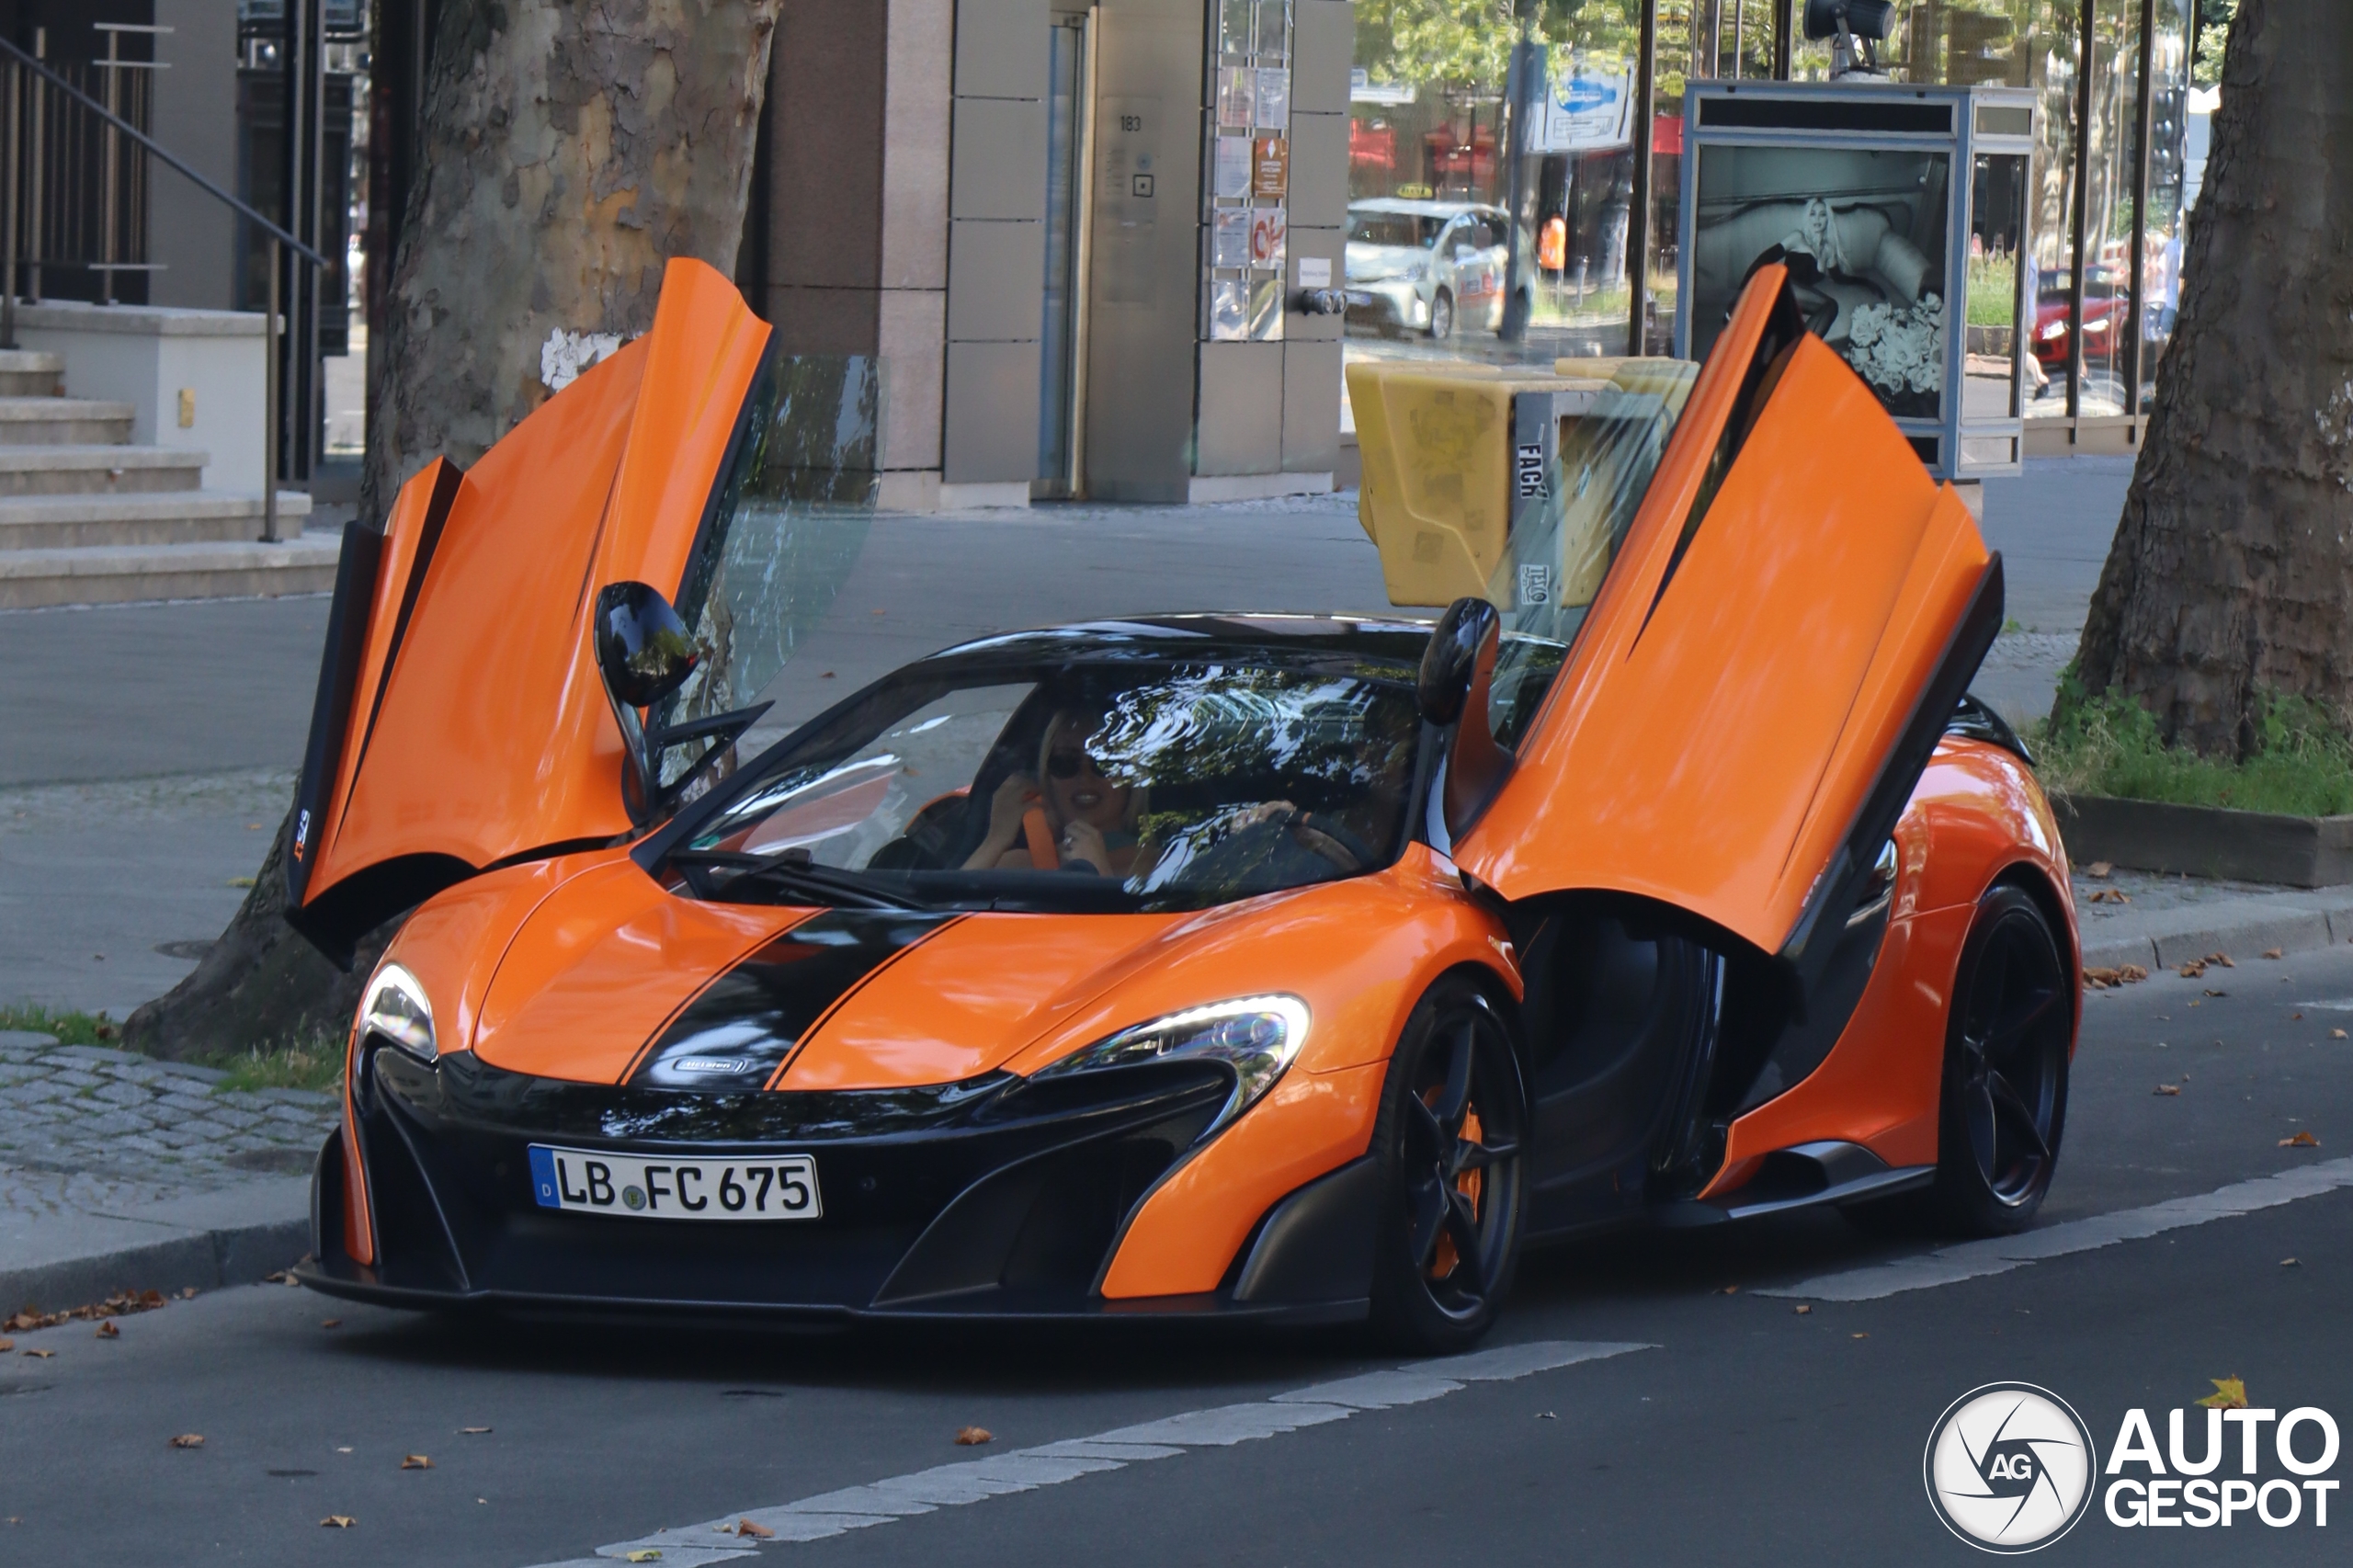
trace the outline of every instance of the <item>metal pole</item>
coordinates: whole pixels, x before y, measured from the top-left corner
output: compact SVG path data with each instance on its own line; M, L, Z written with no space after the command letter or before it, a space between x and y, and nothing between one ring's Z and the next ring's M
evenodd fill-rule
M2154 96L2153 89L2153 44L2154 0L2141 0L2138 69L2137 134L2135 140L2134 203L2129 277L2130 288L2125 358L2126 377L2124 413L2131 417L2140 415L2143 329L2145 244L2151 177Z
M46 84L37 72L31 85L28 211L28 295L30 302L40 303L42 297L42 260L45 251L44 187ZM36 28L34 35L34 55L37 62L45 59L46 28Z
M98 270L102 279L102 303L115 304L115 276L114 272L119 145L116 130L111 122L101 122L100 218L100 252ZM119 32L107 32L108 51L103 64L106 74L105 99L109 117L119 114Z
M2065 395L2067 415L2071 421L2080 416L2082 372L2084 360L2083 297L2086 267L2090 128L2095 47L2095 8L2088 3L2082 7L2077 65L2074 159L2075 189L2071 225L2072 261L2068 311L2069 346Z
M1646 353L1647 263L1652 179L1657 0L1643 0L1640 27L1631 198L1628 228L1626 269L1629 290L1628 355L1639 357Z
M1518 268L1523 259L1520 243L1526 187L1524 173L1525 151L1529 139L1525 131L1530 106L1541 102L1541 81L1531 85L1531 75L1541 77L1537 62L1541 53L1529 39L1530 17L1524 7L1520 17L1520 36L1509 58L1506 77L1508 107L1505 143L1507 169L1505 301L1499 317L1497 335L1500 340L1516 344L1525 338L1532 301L1524 297L1518 287Z
M4 214L0 214L0 227L6 230L0 237L0 349L16 349L15 318L18 244L18 187L19 184L18 126L22 74L13 60L7 62L5 145L6 165Z
M1774 10L1773 79L1785 81L1790 79L1792 73L1793 32L1791 10L1797 0L1772 0Z
M1744 74L1743 55L1745 48L1745 26L1746 0L1734 0L1735 10L1734 20L1734 43L1732 75L1734 80L1741 79Z
M265 446L264 540L277 541L278 533L276 491L279 460L279 424L280 378L278 319L279 297L280 242L274 234L267 237L265 334L266 375L265 394L266 432Z

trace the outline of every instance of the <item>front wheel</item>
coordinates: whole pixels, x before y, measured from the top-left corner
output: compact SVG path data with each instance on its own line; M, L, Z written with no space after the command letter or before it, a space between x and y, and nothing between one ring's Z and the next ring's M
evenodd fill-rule
M1950 1010L1941 1092L1938 1165L1931 1199L1946 1229L1980 1236L2016 1233L2029 1224L2052 1182L2063 1130L2073 1030L2072 977L2065 971L2057 940L2039 904L2020 888L2002 885L1982 898L1961 957Z
M1492 1327L1517 1267L1523 1219L1523 1150L1529 1124L1525 1091L1510 1028L1504 1016L1478 986L1459 977L1439 983L1418 1004L1391 1060L1372 1147L1384 1180L1372 1289L1373 1324L1383 1339L1408 1353L1440 1354L1466 1349Z
M1441 288L1431 301L1428 335L1434 341L1444 341L1451 336L1455 322L1455 304L1451 292Z

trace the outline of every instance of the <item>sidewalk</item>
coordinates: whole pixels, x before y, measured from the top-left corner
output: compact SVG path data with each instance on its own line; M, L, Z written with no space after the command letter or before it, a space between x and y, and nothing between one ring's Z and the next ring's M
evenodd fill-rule
M95 1047L63 1047L48 1036L0 1030L0 1316L34 1303L51 1312L98 1300L118 1288L165 1290L250 1282L296 1261L308 1247L308 1171L320 1144L340 1118L335 1095L287 1089L220 1091L221 1072Z

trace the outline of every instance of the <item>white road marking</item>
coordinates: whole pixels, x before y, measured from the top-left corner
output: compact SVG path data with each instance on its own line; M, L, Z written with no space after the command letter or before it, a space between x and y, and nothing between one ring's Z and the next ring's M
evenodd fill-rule
M594 1556L542 1565L539 1568L605 1568L633 1551L658 1551L661 1568L688 1568L756 1555L759 1547L817 1540L918 1515L1065 1483L1090 1474L1180 1455L1191 1447L1229 1446L1347 1418L1362 1410L1381 1410L1444 1397L1469 1382L1513 1381L1543 1371L1656 1346L1634 1342L1546 1342L1516 1345L1334 1381L1254 1402L1188 1412L1085 1437L1060 1441L969 1462L947 1465L808 1497L787 1505L731 1512L712 1520L598 1547ZM744 1518L774 1533L769 1540L741 1537L733 1532Z
M1823 1276L1792 1286L1756 1290L1760 1296L1844 1301L1867 1301L2008 1271L2042 1259L2069 1255L2251 1212L2353 1186L2353 1158L2339 1158L2142 1208L2067 1221L2017 1235L1961 1244L1923 1256Z

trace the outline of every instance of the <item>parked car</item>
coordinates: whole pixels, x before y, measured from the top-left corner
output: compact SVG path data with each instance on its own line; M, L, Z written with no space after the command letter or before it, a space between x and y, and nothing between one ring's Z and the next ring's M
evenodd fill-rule
M1348 322L1390 335L1418 333L1444 341L1462 324L1491 331L1500 325L1506 293L1507 216L1499 207L1457 201L1370 199L1351 203L1345 255ZM1533 300L1535 244L1522 229L1517 287L1525 299Z
M2109 355L2120 352L2129 304L2129 290L2126 283L2096 268L2086 275L2083 314L2086 361L2096 366L2103 364ZM2031 353L2049 376L2063 381L2070 350L2069 292L2063 277L2055 283L2046 282L2038 293Z
M1363 1322L1419 1350L1461 1348L1493 1325L1524 1245L1641 1221L1704 1225L1810 1205L1922 1199L1947 1228L1992 1234L2029 1222L2056 1167L2080 994L2069 879L2051 812L2014 734L1962 694L2003 620L2000 562L1854 372L1804 329L1778 267L1757 275L1694 381L1626 386L1548 489L1563 506L1515 537L1499 600L1463 597L1441 617L1161 614L981 638L886 675L747 760L736 753L824 561L855 560L826 534L874 464L872 380L781 354L725 276L673 260L651 331L557 392L464 472L437 460L402 488L382 531L348 529L287 862L289 918L334 960L409 910L370 976L347 1044L344 1118L317 1160L307 1286L390 1306L756 1315L789 1321ZM1468 415L1426 423L1449 461L1481 428Z

